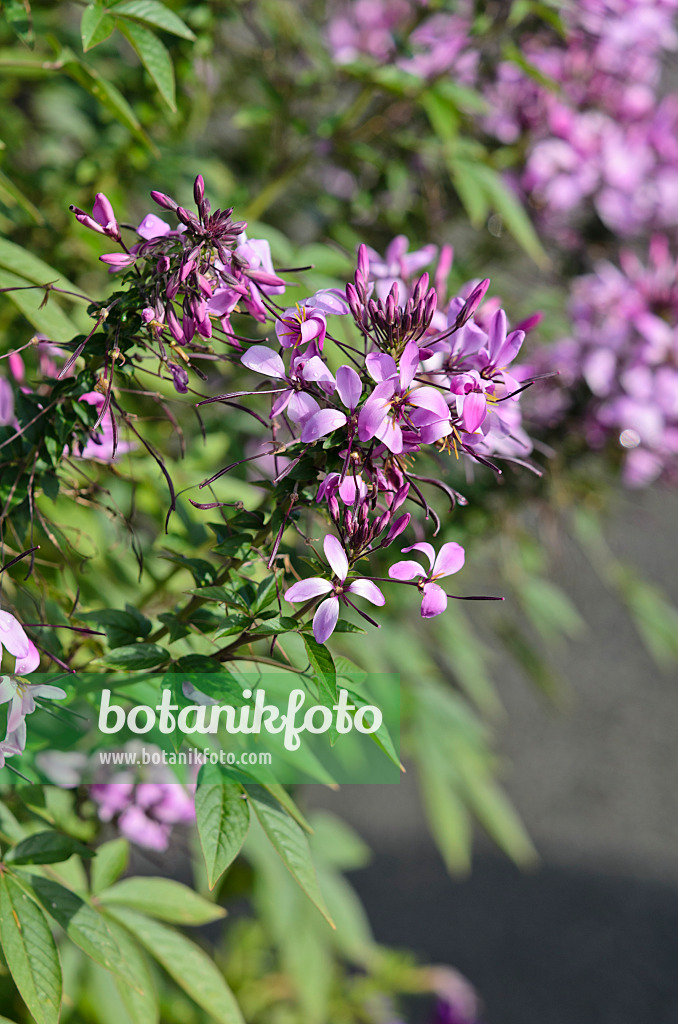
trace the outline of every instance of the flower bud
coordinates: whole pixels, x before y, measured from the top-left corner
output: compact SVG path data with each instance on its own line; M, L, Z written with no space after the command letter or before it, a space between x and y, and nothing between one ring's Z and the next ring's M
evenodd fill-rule
M196 205L200 205L204 198L205 191L204 180L202 176L198 175L195 180L193 190L194 198Z
M172 199L163 193L153 190L150 193L152 199L160 206L164 209L176 212L178 204Z

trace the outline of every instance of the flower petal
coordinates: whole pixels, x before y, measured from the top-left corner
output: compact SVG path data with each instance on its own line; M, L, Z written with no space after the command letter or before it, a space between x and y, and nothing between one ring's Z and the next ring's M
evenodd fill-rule
M479 428L486 418L487 412L487 401L484 394L477 392L472 392L464 397L462 415L462 419L465 431L473 433Z
M292 392L287 405L287 413L289 417L293 422L303 424L312 416L319 411L320 407L317 401L311 396L303 392Z
M256 345L247 350L241 358L241 362L248 368L254 371L270 376L278 378L285 378L285 370L283 362L280 356L271 349L263 345Z
M16 657L26 657L30 650L31 643L23 628L17 619L10 612L0 611L0 648L5 647L8 652Z
M410 341L405 347L401 356L399 369L401 390L406 390L413 380L420 361L420 355L418 346L415 341Z
M435 562L435 552L433 546L426 542L419 542L400 550L404 553L408 553L410 551L415 550L420 551L425 554L428 559L431 571L432 570Z
M401 428L391 417L385 417L374 435L386 445L393 454L400 454L403 450L403 437Z
M388 573L390 578L403 581L409 581L419 576L427 576L426 572L420 564L412 560L402 560L395 563L389 568Z
M346 424L347 420L346 415L337 410L331 409L321 409L307 420L304 425L301 435L301 441L310 443L328 434Z
M463 547L455 542L449 542L442 545L434 564L432 574L434 578L451 575L457 572L463 567L465 559L465 552Z
M323 643L330 637L337 623L339 612L339 602L337 597L334 596L322 602L319 606L314 616L313 623L313 631L316 642Z
M421 609L421 613L422 617L427 618L433 617L442 613L446 610L448 601L447 595L442 588L435 583L427 583L424 587L424 591Z
M493 316L490 322L488 333L488 345L490 357L493 363L499 354L506 339L507 321L505 312L500 308Z
M345 580L348 573L348 560L343 547L338 539L329 533L324 539L323 548L328 562L336 575L341 581Z
M27 675L37 670L40 663L40 655L34 644L29 640L29 649L26 655L22 657L17 657L15 667L15 674L20 675Z
M366 368L371 377L378 383L382 382L396 376L398 372L397 366L392 356L384 353L370 353L366 358Z
M343 404L353 412L356 408L360 399L362 391L362 385L358 373L350 366L344 365L338 368L336 376L337 391Z
M291 603L304 602L332 591L332 584L328 581L318 577L314 577L297 582L285 592L284 599Z
M170 224L154 214L148 214L141 222L136 230L139 236L145 240L150 240L168 235L171 231Z
M353 581L346 589L349 592L365 599L378 606L383 606L385 603L385 599L380 589L371 581L361 578Z
M67 694L62 688L56 686L45 684L30 685L30 692L32 696L43 697L50 700L66 698Z

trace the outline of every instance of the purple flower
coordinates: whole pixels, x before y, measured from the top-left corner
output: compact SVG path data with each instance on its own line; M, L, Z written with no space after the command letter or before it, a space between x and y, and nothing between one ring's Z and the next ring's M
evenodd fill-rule
M118 441L117 449L115 443L116 436L112 412L109 408L105 414L97 430L91 432L88 439L80 451L74 450L71 454L73 458L92 459L107 463L113 463L118 456L134 449L134 444L130 442L124 442ZM98 392L94 391L85 393L78 400L92 406L99 412L105 401L105 396Z
M298 305L285 311L280 319L276 319L275 329L278 340L283 348L296 348L303 344L310 345L312 342L314 355L322 352L326 330L326 318L323 312L317 309L303 305Z
M9 702L10 706L8 711L7 726L8 733L16 731L27 715L32 713L36 710L35 698L62 699L66 698L66 692L58 687L45 684L33 684L7 676L1 676L0 681L0 705Z
M92 216L74 206L70 207L77 220L85 226L95 231L106 235L117 241L121 240L120 230L111 203L103 193L96 193Z
M137 232L140 237L146 241L151 241L157 238L165 237L173 233L170 224L154 214L148 214L141 222L137 228Z
M120 833L137 845L163 852L169 847L173 825L191 823L195 817L194 803L190 790L176 780L168 768L159 765L143 770L147 773L143 781L138 781L138 776L131 770L118 771L106 780L89 785L89 793L98 806L98 817L105 822L116 820ZM124 749L129 754L139 753L139 744L131 742Z
M445 592L436 581L459 571L464 566L465 554L464 550L456 541L443 544L437 556L432 545L422 541L401 550L404 554L415 549L425 554L429 562L429 573L419 563L411 560L398 561L388 569L390 578L403 581L411 581L417 577L421 577L418 585L422 593L421 616L427 618L438 615L446 610L448 598Z
M332 582L320 577L311 578L300 581L286 591L285 599L291 603L306 602L325 594L331 595L318 606L313 619L313 632L317 643L325 643L335 629L339 614L339 600L346 604L352 604L346 595L351 594L365 599L378 606L384 606L385 600L380 590L372 581L365 579L356 579L346 584L349 568L348 558L340 542L332 535L326 535L323 544L325 556L334 574Z
M254 371L283 381L287 386L280 390L271 410L271 419L284 411L293 422L305 424L308 419L320 410L319 403L307 392L310 385L316 385L325 391L333 391L336 386L335 379L323 361L317 355L307 359L300 357L293 358L289 375L286 371L281 357L271 349L263 345L256 345L247 350L241 358L243 364Z
M399 369L391 356L384 354L367 356L367 370L378 383L361 410L358 421L358 434L361 442L377 436L394 454L402 453L404 449L403 428L407 431L415 441L420 440L427 444L450 433L449 409L442 394L433 387L411 387L420 361L420 353L416 342L410 341L406 346L401 357Z
M98 259L111 267L112 271L123 269L131 266L136 262L137 256L130 253L112 253L103 255Z

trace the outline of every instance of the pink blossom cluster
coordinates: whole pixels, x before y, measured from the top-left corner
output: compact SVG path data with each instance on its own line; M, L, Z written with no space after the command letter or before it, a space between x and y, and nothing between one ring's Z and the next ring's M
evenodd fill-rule
M146 771L148 776L141 780L130 771L118 771L106 781L94 783L89 786L89 794L97 805L99 819L104 822L115 821L120 834L139 846L162 852L168 848L173 826L180 824L191 824L195 819L195 809L191 787L183 787L169 770L160 765L151 765ZM125 749L131 755L139 745L133 742ZM153 753L157 748L146 746L146 753Z
M678 95L658 96L663 55L678 48L675 20L678 4L675 0L587 0L563 9L565 37L530 34L520 41L521 53L542 78L538 80L513 63L501 62L485 91L491 110L484 122L485 130L507 145L524 138L528 151L519 184L540 212L545 224L565 242L576 242L582 211L592 207L602 222L614 232L627 236L678 225Z
M352 63L360 59L368 59L380 64L393 63L402 70L421 78L433 78L453 71L456 82L471 84L476 78L478 58L477 50L470 45L468 37L471 23L471 11L469 3L459 3L455 12L428 11L426 0L356 0L335 6L326 31L328 45L334 60L339 65Z
M624 453L623 477L628 486L642 487L661 477L678 481L678 264L665 237L656 235L650 243L648 264L643 264L633 252L622 252L619 267L607 261L597 264L593 273L574 280L571 305L573 335L551 347L540 349L529 372L558 368L565 389L546 390L536 397L535 413L545 422L556 426L572 406L572 394L578 383L586 388L584 427L588 443L599 448L612 437Z
M314 637L323 643L335 628L341 607L362 599L379 606L386 600L374 579L354 575L356 563L395 542L409 527L413 512L440 528L440 518L423 493L433 485L454 503L459 495L440 478L457 460L488 465L499 474L498 458L525 464L533 445L521 425L519 394L528 383L511 370L533 318L512 330L497 300L483 301L490 281L472 281L450 298L445 292L453 255L449 245L441 250L433 284L424 268L439 255L434 245L411 252L404 236L394 239L383 256L360 245L354 279L344 289L325 289L292 305L277 304L288 285L274 269L267 242L247 238L244 224L231 221L231 210L212 212L199 176L194 187L197 216L160 192L151 193L157 204L176 215L178 229L153 214L142 220L134 244L127 248L108 200L98 195L92 217L78 209L74 213L85 225L116 240L123 250L100 257L111 269L133 269L126 281L138 309L135 364L151 357L179 393L196 392L191 377L208 380L201 367L226 362L230 377L238 366L246 387L201 399L199 406L219 402L253 411L266 403L271 443L244 460L272 462L273 484L294 489L292 472L300 462L313 468L312 504L335 528L324 539L321 575L288 587L286 599L305 604L323 598L314 616ZM413 540L403 550L420 552L424 559L396 561L385 580L417 588L426 618L443 613L449 596L438 581L460 570L465 556L459 545L448 541L436 552L415 519ZM235 312L267 326L270 334L263 343L236 333L230 321ZM415 472L417 459L434 460L427 476ZM113 392L112 359L105 403ZM230 465L200 485L214 484ZM282 528L270 559L275 559Z

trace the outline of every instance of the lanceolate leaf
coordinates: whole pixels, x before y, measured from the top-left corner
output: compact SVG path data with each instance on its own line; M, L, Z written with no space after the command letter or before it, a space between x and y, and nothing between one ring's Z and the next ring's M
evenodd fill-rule
M83 49L86 52L109 37L115 28L115 20L107 13L106 8L96 3L91 3L84 9L81 20L81 34Z
M112 12L117 18L122 17L142 22L147 25L162 29L167 32L191 41L195 39L194 34L182 20L163 3L158 0L124 0L110 7Z
M92 857L94 853L81 843L70 837L54 831L45 831L30 836L23 840L7 854L5 861L16 865L57 863L66 860L74 854L86 857Z
M31 253L23 247L3 238L0 238L0 267L10 271L25 278L27 282L43 285L49 283L54 284L63 289L77 292L78 290L62 273Z
M145 954L129 934L127 930L111 917L103 910L102 914L126 964L127 974L126 980L116 975L114 979L117 990L134 1024L157 1024L159 1017L159 1008L157 996Z
M172 111L176 111L176 97L174 71L170 56L166 48L154 33L141 25L131 21L121 21L119 25L121 31L130 43L157 87L160 94Z
M334 926L321 893L307 838L302 830L286 811L282 809L272 796L261 787L248 787L248 795L253 809L269 840L296 881L332 927Z
M0 268L0 289L9 288L14 289L4 293L35 328L56 343L66 343L79 333L77 328L52 298L42 309L40 306L44 298L44 291L39 288L31 288L27 279Z
M202 925L219 919L225 916L225 910L218 905L208 901L190 888L175 880L156 877L134 877L125 879L100 894L99 898L103 904L111 906L122 905L145 913L156 918L173 923L189 925Z
M81 60L70 50L66 48L59 54L59 60L65 73L80 85L104 106L114 118L126 127L150 149L155 155L159 155L158 151L146 134L132 109L118 89L100 75L98 71Z
M32 875L30 879L21 878L21 886L31 894L64 930L71 941L96 962L125 980L129 981L129 969L102 915L73 892L50 879Z
M60 1012L62 985L61 965L55 943L43 912L8 873L0 873L0 940L7 965L20 994L37 1024L57 1024Z
M306 650L314 675L321 686L333 700L337 700L336 683L336 671L332 657L326 646L318 643L311 637L304 635L303 639Z
M124 926L161 965L176 982L198 1005L202 1007L216 1024L244 1024L244 1020L234 997L218 968L202 949L176 931L128 908L109 908L109 913Z
M126 869L129 859L129 842L123 837L119 837L103 844L97 849L91 868L92 882L91 886L93 894L97 894L112 885Z
M248 831L250 815L249 805L240 786L215 783L199 785L195 795L195 805L197 825L201 846L205 860L210 888L214 888L219 879L240 851Z

